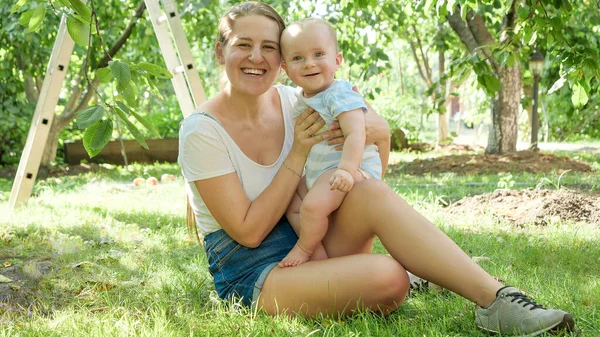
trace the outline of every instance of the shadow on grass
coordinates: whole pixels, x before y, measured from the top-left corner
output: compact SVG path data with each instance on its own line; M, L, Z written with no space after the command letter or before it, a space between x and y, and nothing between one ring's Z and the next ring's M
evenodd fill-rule
M187 327L192 318L181 312L182 307L198 315L199 325L212 316L205 313L215 309L211 296L213 287L204 252L196 243L183 243L184 217L153 212L117 212L90 206L86 211L99 213L103 217L108 214L118 222L133 225L131 230L151 229L135 239L114 237L104 243L100 243L106 231L93 224L59 229L63 234L94 242L71 252L55 255L47 241L48 232L41 226L25 227L14 239L14 245L21 245L27 240L34 240L43 249L38 252L51 256L52 269L40 277L40 290L43 310L36 314L49 317L53 312L69 308L79 311L107 310L134 313L160 308L174 325ZM542 303L571 312L584 336L597 334L600 321L595 309L600 303L599 277L600 273L600 247L594 241L582 236L561 234L557 236L525 235L521 232L491 231L448 227L444 229L470 256L484 256L491 259L481 265L492 274L507 279L508 283L522 288L536 297L545 299ZM476 330L473 321L473 305L455 294L420 294L411 299L395 313L383 319L371 314L362 314L342 320L306 320L302 323L310 328L329 332L333 335L350 335L356 331L381 335L454 335L487 336ZM246 314L239 319L242 323L254 320ZM26 317L25 313L13 313L11 317ZM384 253L379 242L375 250ZM231 324L232 334L237 324ZM285 332L280 335L293 335Z

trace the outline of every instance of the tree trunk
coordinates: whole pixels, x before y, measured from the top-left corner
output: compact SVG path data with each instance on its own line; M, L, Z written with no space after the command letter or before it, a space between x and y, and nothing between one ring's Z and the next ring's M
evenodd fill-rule
M55 127L56 119L54 119L49 131L46 144L44 148L42 157L40 165L45 167L49 166L52 162L56 160L56 156L58 148L58 142L60 133L62 128Z
M532 126L532 121L533 99L533 90L531 85L524 85L523 88L523 92L525 97L529 99L529 103L524 108L527 112L528 122L527 127L526 127L524 132L523 139L527 139L527 141L530 137Z
M61 115L55 116L50 127L46 144L44 148L42 157L40 165L46 167L56 160L56 157L59 143L58 143L60 132L72 122L75 118L76 114L70 114L70 117L65 118Z
M447 114L446 112L447 108L446 104L445 104L440 107L440 112L438 115L438 142L442 143L446 141L447 138L448 140L448 123Z
M493 102L492 113L492 121L486 153L494 154L495 153L504 153L516 151L517 138L518 132L518 116L520 105L521 79L519 65L511 67L500 67L500 79L502 86Z
M496 41L489 32L482 17L471 10L467 11L466 21L462 19L460 5L456 5L452 14L447 17L448 23L457 34L470 53L479 53L486 58L493 72L501 84L501 88L492 100L492 120L486 153L503 153L516 151L518 128L518 115L520 104L521 82L520 69L518 64L511 67L501 66L494 57L489 48ZM505 43L511 38L506 32L514 30L517 1L513 1L503 21L499 42Z
M442 98L443 103L440 105L438 113L438 143L444 143L448 138L448 125L447 106L449 102L447 98L449 94L447 88L447 84L445 84L443 88L440 83L439 88ZM445 73L445 59L444 50L440 48L438 52L438 70L439 74L440 82L443 77Z

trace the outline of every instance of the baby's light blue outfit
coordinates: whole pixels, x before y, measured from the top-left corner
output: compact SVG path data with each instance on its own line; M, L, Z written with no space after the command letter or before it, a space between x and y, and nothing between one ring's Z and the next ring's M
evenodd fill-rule
M367 110L363 97L352 90L352 86L348 81L336 80L334 84L324 91L309 98L303 96L302 89L297 87L296 95L298 99L293 113L294 119L308 107L314 108L326 122L326 124L319 132L326 131L330 125L336 121L339 114L359 108L366 112ZM306 181L308 189L310 189L318 177L326 171L333 168L337 168L341 159L342 151L335 150L335 145L328 145L326 139L312 147L307 159L305 169ZM364 150L363 159L359 168L369 173L373 178L381 179L382 168L377 146L375 145L367 145Z

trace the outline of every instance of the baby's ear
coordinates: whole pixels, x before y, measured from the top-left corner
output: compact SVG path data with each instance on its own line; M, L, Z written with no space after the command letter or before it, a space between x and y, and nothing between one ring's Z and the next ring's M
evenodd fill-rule
M336 56L336 64L337 66L341 66L341 65L343 61L343 56L341 52L339 52Z
M287 67L285 62L282 58L281 64L281 68L287 73Z

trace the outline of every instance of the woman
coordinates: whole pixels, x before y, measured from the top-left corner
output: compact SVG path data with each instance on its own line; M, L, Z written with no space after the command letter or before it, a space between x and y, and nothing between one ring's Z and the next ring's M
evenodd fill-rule
M471 260L453 241L417 212L381 181L366 180L356 185L331 217L328 231L323 241L328 259L308 262L293 268L277 268L277 264L295 244L297 238L283 215L301 178L304 162L311 146L325 139L339 136L336 132L315 134L324 124L313 111L305 111L294 123L290 115L295 101L292 88L274 85L281 68L279 37L285 26L280 16L266 4L251 2L233 7L220 21L215 49L218 62L224 67L228 82L222 91L198 108L198 112L185 119L181 124L179 158L198 226L205 237L205 247L217 291L222 298L239 297L244 305L255 305L272 315L280 314L314 316L321 314L349 314L361 310L371 310L387 314L402 304L409 287L407 270L457 293L478 304L476 323L480 328L496 332L534 335L552 329L574 326L571 316L563 311L544 309L513 288L503 286ZM373 113L367 113L367 141L375 142L386 157L390 132ZM391 256L370 253L376 236L380 239Z

